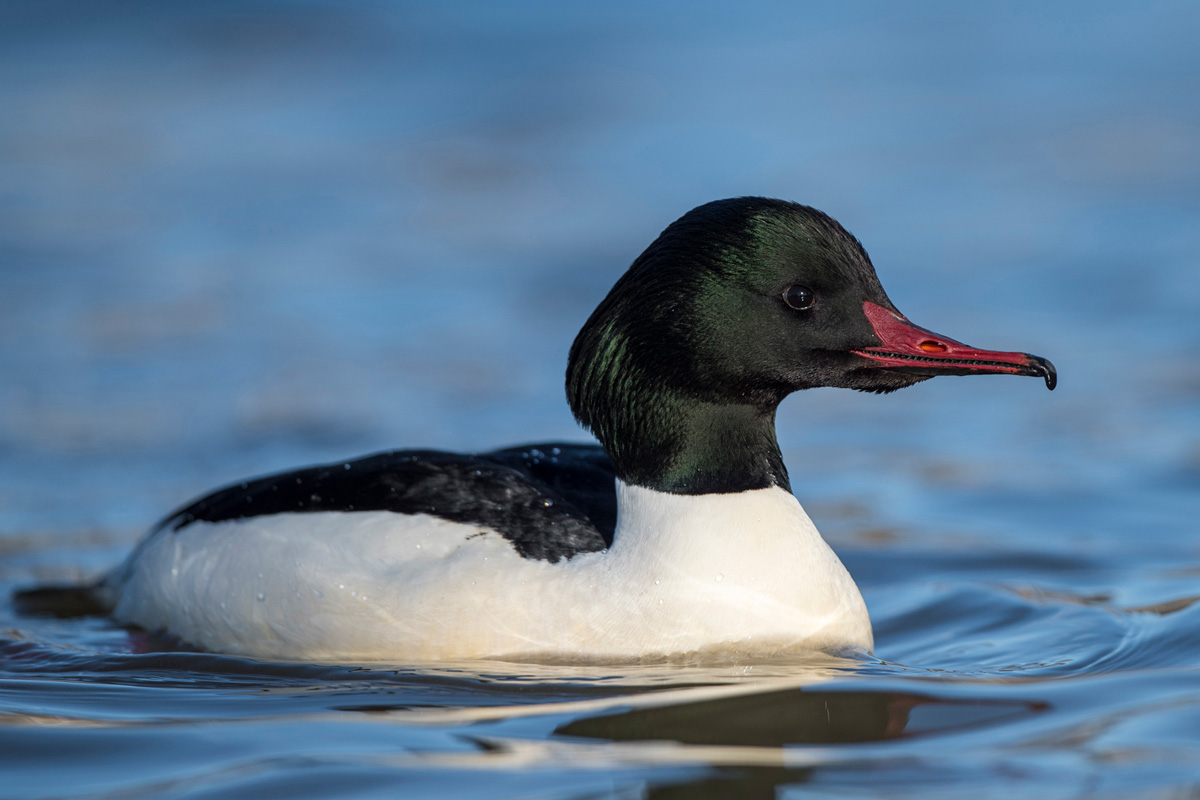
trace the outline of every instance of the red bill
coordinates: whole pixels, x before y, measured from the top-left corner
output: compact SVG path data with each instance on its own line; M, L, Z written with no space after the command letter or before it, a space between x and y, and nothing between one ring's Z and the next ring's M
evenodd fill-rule
M994 351L975 348L912 324L906 318L868 300L863 305L864 312L880 342L879 346L852 351L858 355L871 360L878 367L922 375L1014 374L1044 378L1048 389L1053 390L1057 380L1055 367L1047 359L1026 353Z

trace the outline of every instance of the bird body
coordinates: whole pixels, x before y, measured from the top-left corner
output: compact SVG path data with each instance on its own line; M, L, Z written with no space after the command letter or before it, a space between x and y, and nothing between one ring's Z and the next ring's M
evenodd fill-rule
M477 658L627 660L706 652L718 656L786 652L805 648L872 649L867 609L853 581L792 495L776 486L732 494L677 495L617 482L617 498L621 511L613 547L554 562L523 557L501 536L484 528L424 514L408 515L382 511L289 513L194 525L153 539L139 555L136 567L122 584L114 615L153 630L164 629L201 648L275 659L421 660Z

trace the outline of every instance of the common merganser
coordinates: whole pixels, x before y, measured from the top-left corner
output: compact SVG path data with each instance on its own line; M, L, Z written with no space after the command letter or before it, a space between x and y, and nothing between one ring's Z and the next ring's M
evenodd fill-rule
M859 589L792 494L774 429L777 405L793 391L827 385L885 394L937 375L999 373L1042 377L1053 390L1057 374L1048 360L1024 353L980 350L913 325L889 301L861 244L836 221L812 207L750 196L703 204L669 226L633 263L586 322L570 350L565 384L570 408L601 445L542 444L475 455L399 450L230 485L177 510L152 529L123 564L90 587L34 589L17 596L20 608L53 610L57 601L83 598L120 622L160 631L206 650L264 658L342 661L456 659L633 660L703 654L756 658L796 650L873 650L872 628Z

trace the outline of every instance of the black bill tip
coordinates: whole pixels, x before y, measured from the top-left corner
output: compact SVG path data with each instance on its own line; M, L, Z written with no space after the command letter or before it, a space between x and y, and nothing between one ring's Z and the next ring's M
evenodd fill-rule
M1047 359L1038 356L1028 355L1029 362L1031 370L1034 375L1042 377L1045 381L1048 390L1053 391L1057 384L1057 373L1053 364Z

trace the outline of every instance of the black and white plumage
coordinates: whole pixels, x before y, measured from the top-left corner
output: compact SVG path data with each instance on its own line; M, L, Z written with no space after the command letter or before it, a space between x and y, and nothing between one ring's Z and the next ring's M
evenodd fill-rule
M290 471L228 486L187 505L165 518L158 527L176 532L195 522L213 523L287 513L384 511L396 514L428 514L453 522L478 525L501 534L522 557L556 562L582 553L602 550L611 545L616 519L613 465L599 446L561 443L549 443L471 455L425 450L383 452L354 460Z
M889 301L861 244L835 221L812 208L765 198L738 198L701 205L670 226L633 264L585 323L570 352L567 397L577 418L599 438L601 446L546 444L468 456L431 451L398 451L289 472L232 485L189 504L154 527L124 564L90 588L31 590L17 599L26 609L61 610L67 601L103 609L124 622L163 631L206 649L264 657L299 659L597 658L632 659L704 652L762 655L799 648L872 649L871 626L859 590L792 494L774 431L776 407L790 392L823 385L886 393L940 374L1019 373L1056 381L1051 363L1029 354L978 350L911 324Z

